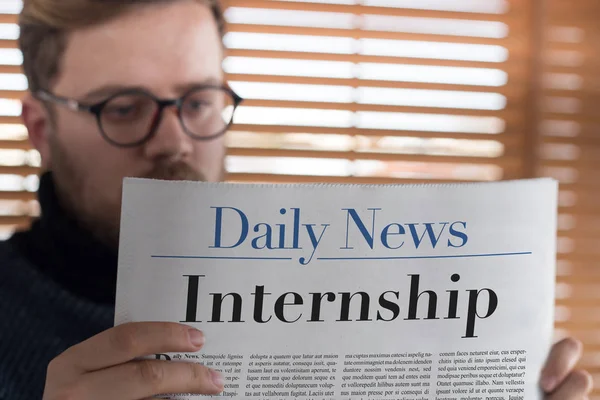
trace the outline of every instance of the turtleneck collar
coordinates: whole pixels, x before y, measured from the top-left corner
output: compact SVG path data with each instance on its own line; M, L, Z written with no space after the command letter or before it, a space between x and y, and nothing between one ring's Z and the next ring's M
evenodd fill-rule
M114 304L115 298L118 260L117 251L109 248L94 238L89 232L85 230L63 210L57 197L52 172L46 172L41 176L38 197L41 208L41 217L35 220L29 230L15 234L12 239L30 261L45 274L72 293L97 303Z

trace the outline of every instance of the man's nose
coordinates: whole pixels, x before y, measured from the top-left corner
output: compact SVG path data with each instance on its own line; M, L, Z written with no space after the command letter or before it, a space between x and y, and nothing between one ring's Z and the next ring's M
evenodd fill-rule
M178 159L192 152L193 149L192 140L185 132L179 118L177 106L170 106L162 109L162 115L157 123L156 129L153 137L145 144L145 153L148 158L173 158Z

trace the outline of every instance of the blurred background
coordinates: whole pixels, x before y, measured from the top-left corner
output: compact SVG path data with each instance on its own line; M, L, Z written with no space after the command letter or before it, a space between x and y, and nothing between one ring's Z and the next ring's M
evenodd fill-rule
M556 336L575 335L586 344L582 363L600 383L600 268L596 265L600 254L600 85L600 0L229 0L224 2L230 30L225 39L227 55L223 66L231 87L247 99L228 137L228 180L240 182L317 182L378 183L488 181L547 176L560 180ZM21 0L0 0L0 239L8 237L14 229L26 225L38 212L36 196L39 155L29 147L20 119L20 98L28 86L20 67L22 59L15 40L20 33L16 24ZM591 397L600 400L600 390Z

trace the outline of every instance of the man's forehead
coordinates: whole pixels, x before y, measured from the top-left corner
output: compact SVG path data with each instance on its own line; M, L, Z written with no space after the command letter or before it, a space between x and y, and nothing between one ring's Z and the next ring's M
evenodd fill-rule
M105 24L74 32L69 37L63 61L61 78L57 86L73 86L64 88L72 94L80 96L92 90L110 85L145 86L153 86L158 90L177 91L180 86L221 79L222 44L216 23L208 8L195 2L176 2L166 6L147 6L111 21Z

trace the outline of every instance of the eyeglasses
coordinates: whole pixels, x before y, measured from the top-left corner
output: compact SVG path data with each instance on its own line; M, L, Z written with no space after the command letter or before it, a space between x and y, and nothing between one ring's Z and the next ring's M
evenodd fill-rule
M52 102L66 107L74 111L88 112L95 115L101 135L110 143L119 147L135 147L143 144L153 137L161 121L164 109L171 106L177 107L177 114L182 127L186 134L197 140L208 141L223 135L231 126L236 109L244 100L228 87L207 85L193 88L178 99L161 99L146 91L137 89L125 90L115 94L103 101L95 104L85 104L73 99L58 96L44 90L37 91L36 95L40 100Z

